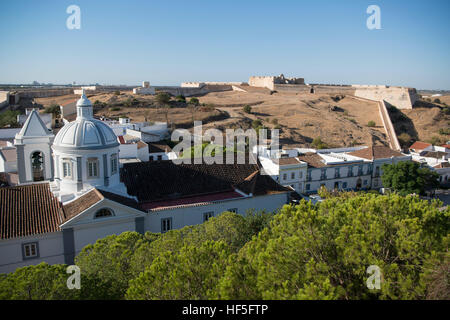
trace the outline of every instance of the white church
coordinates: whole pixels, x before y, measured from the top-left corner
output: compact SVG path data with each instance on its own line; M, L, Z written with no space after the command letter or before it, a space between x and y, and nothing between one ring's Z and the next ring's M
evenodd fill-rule
M181 164L177 165L170 161L130 163L119 169L119 144L117 136L107 124L94 118L92 104L83 92L77 103L77 119L65 125L56 135L44 124L36 110L32 111L14 141L17 153L18 186L0 188L0 273L12 272L18 267L45 262L52 264L61 263L72 264L76 255L87 245L103 237L128 231L147 232L163 232L201 223L225 211L232 211L243 215L250 209L274 211L289 201L290 190L280 185L267 176L261 174L258 164L233 165Z

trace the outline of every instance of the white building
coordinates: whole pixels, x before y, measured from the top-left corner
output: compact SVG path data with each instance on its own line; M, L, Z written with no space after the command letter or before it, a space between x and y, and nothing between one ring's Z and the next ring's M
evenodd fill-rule
M411 155L413 160L430 169L436 172L439 176L439 182L444 186L448 186L450 183L450 145L436 146L431 145L431 144L418 141L413 144L409 149Z
M120 146L112 129L101 121L94 119L91 102L83 94L77 103L77 118L63 127L55 137L46 127L35 111L31 112L23 127L16 136L15 145L17 149L18 169L21 185L0 188L0 273L12 272L19 267L42 262L72 264L76 255L88 244L94 243L97 239L126 231L147 232L166 232L170 230L200 223L225 211L232 211L243 215L249 209L274 211L288 202L291 191L274 182L270 177L261 174L259 166L251 163L240 165L176 164L170 161L127 163L119 170Z
M290 187L301 194L314 194L323 186L330 190L345 190L378 189L382 188L381 177L382 173L381 166L385 163L396 163L400 161L410 161L411 157L385 147L369 147L343 148L325 150L303 149L299 148L288 150L279 150L275 151L259 149L261 155L259 159L266 173L283 186Z
M142 86L143 87L138 87L133 89L133 94L137 94L148 95L148 94L153 95L155 94L155 88L150 86L150 83L147 81L143 81Z

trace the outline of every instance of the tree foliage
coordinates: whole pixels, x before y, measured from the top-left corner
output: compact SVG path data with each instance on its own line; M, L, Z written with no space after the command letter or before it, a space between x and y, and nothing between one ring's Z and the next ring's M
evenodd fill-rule
M383 173L382 178L383 184L386 188L390 188L402 195L413 194L424 194L427 189L439 187L439 177L437 173L427 168L422 168L419 163L410 161L403 161L396 164L384 164L382 167Z
M127 232L117 236L110 236L84 248L76 258L76 264L81 268L81 290L67 290L66 266L41 264L17 269L14 273L0 276L0 299L277 299L448 299L448 287L450 208L443 209L440 201L425 201L416 196L404 196L394 193L386 195L353 192L330 194L324 201L314 205L303 200L297 205L287 205L277 214L250 211L244 216L226 212L199 225L187 227L162 234ZM381 269L381 290L372 290L367 288L367 267L376 265Z
M316 206L303 201L297 206L285 206L279 215L275 217L270 227L265 229L238 253L236 261L228 266L219 286L218 297L224 299L418 299L426 297L426 285L423 277L427 273L426 262L445 249L444 238L448 235L450 210L439 211L437 202L429 203L413 196L403 197L398 195L380 196L365 194L346 199L341 197L330 198ZM366 269L372 265L378 265L382 271L381 291L370 291L366 285Z

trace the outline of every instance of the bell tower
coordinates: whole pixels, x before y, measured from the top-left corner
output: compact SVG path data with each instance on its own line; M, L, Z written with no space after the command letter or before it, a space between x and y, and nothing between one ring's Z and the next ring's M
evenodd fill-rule
M54 139L54 135L50 129L48 129L41 119L37 110L33 109L30 113L20 132L16 134L14 144L17 150L17 156L18 176L20 184L37 182L42 181L52 180L54 175L51 147Z

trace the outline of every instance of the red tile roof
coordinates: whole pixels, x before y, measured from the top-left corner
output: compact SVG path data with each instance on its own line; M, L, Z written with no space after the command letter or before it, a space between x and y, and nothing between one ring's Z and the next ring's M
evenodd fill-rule
M436 169L450 168L450 163L448 162L443 162L439 164L433 167Z
M49 183L11 187L0 188L0 239L7 239L34 235L51 232L60 231L59 225L64 218L62 207L56 197L51 193Z
M110 200L138 210L142 210L136 201L133 199L98 189L94 189L65 205L64 206L65 218L64 222L76 216L105 198Z
M422 150L428 147L432 146L432 144L426 143L424 142L418 141L416 142L409 147L410 151L411 149L418 150Z
M393 157L400 157L404 156L403 154L399 152L383 146L373 146L367 148L348 153L350 155L362 158L369 160L380 159L385 159Z

